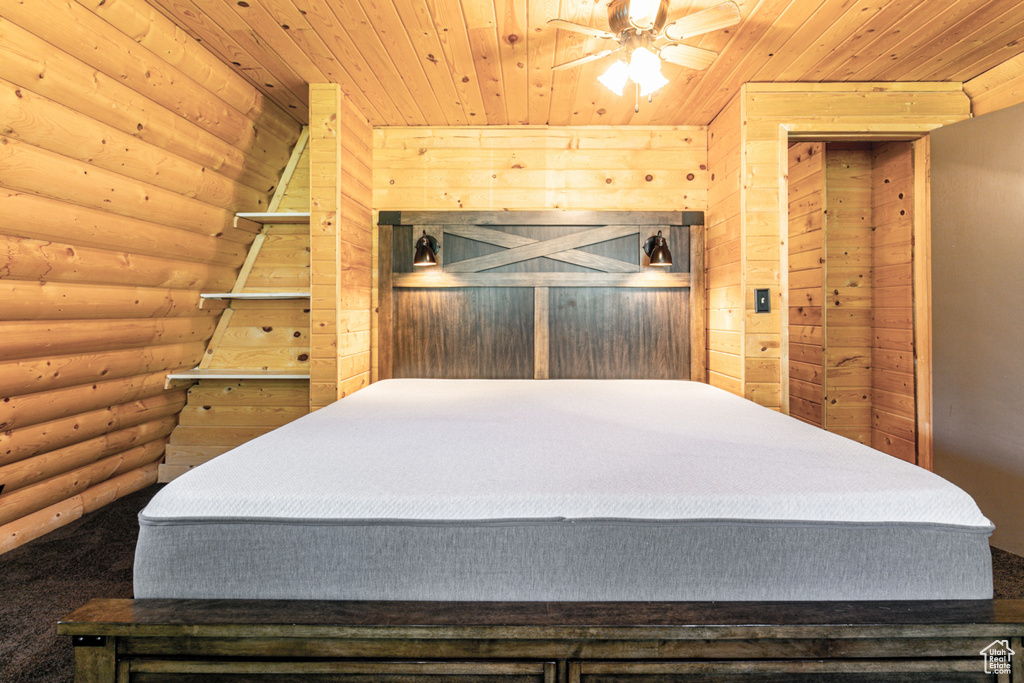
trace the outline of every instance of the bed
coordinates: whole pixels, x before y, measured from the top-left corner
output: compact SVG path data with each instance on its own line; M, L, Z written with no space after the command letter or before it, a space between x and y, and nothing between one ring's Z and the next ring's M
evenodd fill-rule
M134 601L92 601L62 621L59 632L73 636L81 680L281 680L320 675L320 680L609 682L613 681L754 680L995 680L981 665L981 650L998 642L1019 649L1024 628L1024 602L991 600L990 524L967 495L935 475L707 385L702 270L702 216L675 212L380 212L378 298L374 313L377 383L220 457L166 486L141 514ZM413 272L413 244L427 231L445 247L435 272ZM676 263L665 269L650 267L638 246L658 229L668 237Z
M967 494L930 472L701 383L674 380L464 380L388 379L257 439L170 483L141 512L134 589L138 598L498 601L844 600L991 599L990 524Z

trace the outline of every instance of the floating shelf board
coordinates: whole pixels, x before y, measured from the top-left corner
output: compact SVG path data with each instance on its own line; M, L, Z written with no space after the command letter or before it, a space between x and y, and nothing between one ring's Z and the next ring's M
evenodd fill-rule
M256 369L248 370L228 368L224 369L195 369L167 374L167 381L182 380L215 379L258 379L281 380L306 380L310 379L310 374L288 370L260 370Z
M310 212L280 212L268 213L252 212L250 213L237 213L236 216L255 222L265 224L289 224L308 223L310 219Z
M311 297L311 292L225 292L221 293L201 293L200 297L204 299L237 299L260 300L301 299L307 299Z

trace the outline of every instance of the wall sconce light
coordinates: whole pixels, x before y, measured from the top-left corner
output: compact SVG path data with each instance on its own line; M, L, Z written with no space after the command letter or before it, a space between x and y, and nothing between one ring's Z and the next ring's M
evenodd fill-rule
M413 266L434 266L437 264L436 255L439 251L440 247L434 237L426 234L423 230L423 235L418 240L416 244L416 249L413 262Z
M651 266L667 267L672 265L672 257L667 245L666 239L662 236L662 232L659 230L656 236L651 237L644 243L643 250L647 254Z

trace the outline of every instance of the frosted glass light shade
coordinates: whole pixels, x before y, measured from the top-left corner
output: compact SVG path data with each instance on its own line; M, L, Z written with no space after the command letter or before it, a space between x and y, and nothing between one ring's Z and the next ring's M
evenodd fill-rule
M641 96L647 96L667 84L668 80L660 72L661 60L647 48L639 47L633 51L628 69L628 78L641 87Z
M624 88L629 77L629 68L624 61L617 61L604 73L598 79L603 85L616 94L621 96Z

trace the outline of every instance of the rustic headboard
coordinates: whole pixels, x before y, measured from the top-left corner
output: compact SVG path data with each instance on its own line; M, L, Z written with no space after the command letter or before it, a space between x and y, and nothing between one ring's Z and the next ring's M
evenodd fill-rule
M514 211L381 211L379 215L378 377L463 378L706 379L703 226L702 212ZM660 230L667 239L674 265L654 268L640 246ZM440 244L436 266L413 268L415 243L424 231Z

